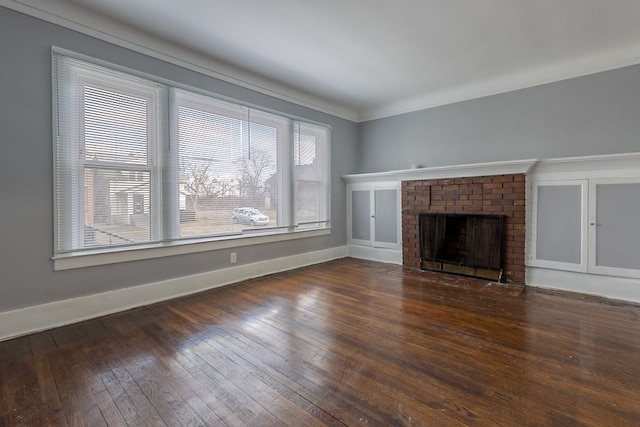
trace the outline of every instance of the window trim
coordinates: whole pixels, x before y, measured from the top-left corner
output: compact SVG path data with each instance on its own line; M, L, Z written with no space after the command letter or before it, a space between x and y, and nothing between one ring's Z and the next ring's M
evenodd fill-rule
M58 90L56 72L52 73L52 86L54 91L53 126L54 157L53 184L54 208L53 212L54 226L54 245L52 258L55 271L139 260L216 250L320 236L331 234L330 206L331 194L330 157L330 142L332 127L328 125L278 111L247 103L152 75L88 56L52 46L52 66L55 71L55 55L61 55L148 80L160 85L165 86L164 90L170 93L183 90L224 102L232 103L241 107L277 116L294 122L298 121L308 125L321 127L327 130L327 139L322 161L326 166L326 220L317 222L318 227L310 228L302 224L299 226L292 223L287 227L276 227L254 233L223 235L215 235L160 241L130 245L111 246L73 250L66 252L59 251L59 214L57 206L62 195L57 192L56 175L58 168L58 149L57 136L60 128L58 110L56 106ZM162 228L163 235L168 232L166 220L156 226ZM174 160L168 157L154 161L158 164ZM171 105L175 99L174 95L168 95L167 99ZM165 136L170 137L174 127L169 126L170 132ZM167 214L163 208L158 213L163 216ZM292 178L294 164L288 174ZM160 145L157 153L165 151ZM169 228L176 227L170 223ZM83 162L82 170L86 169ZM164 178L158 178L166 183ZM170 239L173 233L169 232ZM296 215L292 210L291 215Z
M277 130L276 153L277 175L280 189L288 185L290 171L285 165L290 164L286 146L285 135L289 133L286 121L292 122L289 118L279 114L251 108L237 102L232 105L222 105L229 102L224 100L220 105L214 105L207 99L201 98L211 98L215 101L219 101L218 97L205 95L198 92L172 87L168 89L170 96L170 113L173 117L172 122L178 122L178 111L175 107L179 105L217 115L234 118L240 120L246 120L249 124L256 123L271 127ZM210 235L180 237L180 225L176 217L169 222L171 233L166 235L167 239L184 240L199 238L216 238ZM287 213L290 202L290 195L288 191L279 195L277 208L279 213ZM179 126L174 126L171 130L173 141L179 145L177 134ZM278 215L278 222L275 227L289 227L283 224L283 219ZM165 204L169 208L175 208L170 200ZM171 215L170 212L165 211L164 215ZM177 159L171 158L171 162ZM177 153L180 150L173 150Z
M133 76L149 80L161 85L170 86L171 88L183 90L210 97L220 101L232 103L244 107L276 115L295 121L299 121L333 130L331 125L304 117L284 112L227 96L206 90L198 87L192 86L173 80L165 78L111 62L56 46L52 46L51 49L53 67L53 55L56 54L87 62L97 66L108 68L116 71L129 74ZM55 77L52 72L52 82L54 89L56 85ZM56 120L54 110L54 121Z
M297 208L296 210L294 205L291 212L294 217L291 222L296 226L303 226L315 223L326 223L330 224L331 200L331 172L330 165L331 149L330 138L326 134L331 128L319 126L315 124L307 122L306 123L294 122L294 133L302 134L304 127L304 133L315 137L323 141L325 156L318 157L317 169L325 174L317 179L306 179L296 176L296 167L299 166L292 160L293 168L291 169L293 185L292 190L296 192L298 182L309 182L316 183L326 190L323 194L324 202L321 208L323 212L319 212L319 216L325 218L315 221L303 222L299 221ZM295 199L298 197L295 193L291 202L295 204ZM295 150L295 140L291 148ZM295 159L295 153L292 153L293 159Z
M288 230L257 235L228 236L224 237L187 240L179 240L168 242L130 246L122 246L110 248L106 250L90 250L60 254L52 257L54 264L54 270L57 271L149 259L218 250L248 246L269 243L273 243L327 235L331 234L331 226L327 227L292 231Z

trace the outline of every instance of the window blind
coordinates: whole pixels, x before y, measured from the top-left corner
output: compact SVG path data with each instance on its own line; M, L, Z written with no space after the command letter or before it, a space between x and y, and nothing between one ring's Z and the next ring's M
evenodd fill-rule
M295 190L295 223L299 226L315 226L328 222L328 162L327 129L319 126L296 122L294 128L294 168Z
M131 246L191 239L213 239L255 233L289 232L298 227L326 227L328 223L328 152L330 132L328 128L225 100L182 87L58 53L53 53L55 130L54 169L55 178L56 254L88 250L107 251L114 247Z
M233 209L244 207L255 208L269 218L268 226L286 226L279 214L282 210L278 205L280 185L280 162L287 120L274 115L219 101L209 97L181 90L175 90L175 99L177 114L177 147L178 151L180 208L187 214L180 223L180 238L214 234L229 234L241 232L251 224L251 218L233 217Z
M162 125L160 116L165 88L151 81L64 56L54 55L56 121L55 170L56 177L57 249L59 253L102 246L123 245L156 241L161 237L157 225L161 220L161 194L159 190L158 157L161 141L159 130Z

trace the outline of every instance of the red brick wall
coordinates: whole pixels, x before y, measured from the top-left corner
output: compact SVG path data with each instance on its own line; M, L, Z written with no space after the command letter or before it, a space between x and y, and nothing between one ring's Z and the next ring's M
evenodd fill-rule
M402 219L403 263L405 267L419 268L420 254L418 236L418 213L451 213L504 215L503 274L502 282L521 284L525 284L525 269L524 265L525 251L525 174L514 174L466 178L446 179L402 182Z

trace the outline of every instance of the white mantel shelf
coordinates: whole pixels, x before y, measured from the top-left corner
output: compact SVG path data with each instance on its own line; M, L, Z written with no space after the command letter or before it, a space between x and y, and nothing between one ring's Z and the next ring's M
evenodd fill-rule
M484 176L512 174L526 174L537 161L536 159L482 163L458 165L390 171L386 172L343 175L342 178L349 184L363 182L400 181L443 179L460 178Z
M628 153L588 156L547 159L536 162L529 172L530 175L542 179L580 179L586 177L599 178L616 177L620 178L633 176L637 178L640 167L640 152Z

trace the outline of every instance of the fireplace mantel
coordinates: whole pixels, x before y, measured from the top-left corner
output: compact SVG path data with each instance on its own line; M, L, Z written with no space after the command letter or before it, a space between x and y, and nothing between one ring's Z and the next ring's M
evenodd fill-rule
M537 161L536 159L527 159L523 160L506 161L444 166L390 171L384 172L345 175L342 177L348 184L366 182L427 180L436 179L445 179L465 177L472 177L513 174L526 174Z
M403 253L390 260L379 255L380 248L373 248L368 253L357 252L363 258L398 263L415 268L419 263L417 217L422 212L453 213L461 206L463 213L486 213L506 215L508 233L512 233L512 239L507 243L505 272L507 282L522 283L536 287L547 287L631 301L640 302L640 270L601 272L604 267L593 264L601 270L588 272L590 262L585 255L578 270L556 265L542 265L537 259L533 244L538 237L537 221L534 217L537 207L537 187L541 185L580 186L586 195L579 204L580 213L574 220L581 224L581 244L586 247L586 254L594 255L596 235L594 227L597 223L588 219L596 213L597 190L600 185L640 184L640 152L558 158L522 160L445 166L348 175L342 176L348 188L364 188L368 185L373 188L395 185L401 185L402 199L409 204L401 209ZM638 206L632 204L619 202L620 206ZM514 174L513 179L503 176Z

